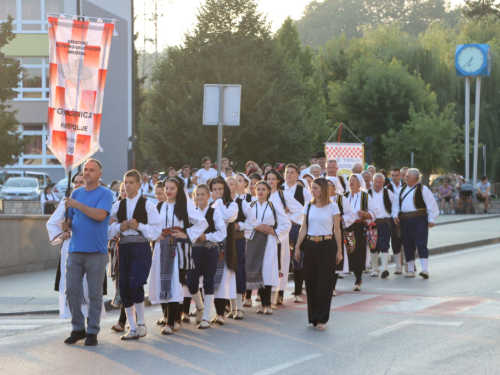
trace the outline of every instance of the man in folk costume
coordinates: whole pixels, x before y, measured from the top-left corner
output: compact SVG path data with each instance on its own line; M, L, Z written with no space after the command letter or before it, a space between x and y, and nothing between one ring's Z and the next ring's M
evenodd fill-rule
M153 171L151 175L151 179L148 182L147 191L143 191L142 195L143 195L150 201L154 204L158 204L158 200L156 199L155 190L156 185L159 179L159 174L157 171ZM142 190L142 183L141 185L141 192Z
M141 194L144 198L148 198L148 194L152 192L154 192L154 186L150 180L148 173L144 172L141 174L142 181L140 189Z
M316 154L312 154L310 157L309 162L309 167L306 168L302 170L300 174L300 178L303 178L304 174L310 173L310 167L313 165L317 164L317 156Z
M141 185L139 172L131 170L124 175L125 188L127 192L127 198L112 205L111 216L112 222L109 227L108 234L109 240L120 235L120 241L118 245L120 276L119 280L121 301L126 313L130 328L129 332L121 337L122 340L131 340L146 336L147 330L145 323L144 285L147 283L152 261L150 242L158 239L162 230L161 220L156 206L139 194Z
M428 264L428 259L429 251L427 246L428 242L428 229L434 227L435 221L439 214L439 209L432 193L428 188L419 182L420 174L418 169L412 168L408 170L406 177L407 185L401 191L398 202L393 215L395 223L401 226L402 240L406 259L408 263L408 272L406 276L408 279L414 277L415 255L415 250L418 250L422 271L419 275L425 279L429 279Z
M395 275L402 275L402 245L401 238L398 234L398 226L394 223L394 219L392 219L392 223L391 244L396 264L396 268ZM393 168L391 171L391 183L386 188L391 191L398 199L402 188L407 185L401 180L401 171L397 168Z
M337 189L337 193L339 194L343 194L348 191L349 191L349 185L346 180L343 176L339 176L337 172L339 171L338 163L336 159L328 159L327 164L327 173L325 177L336 177L340 184L341 189Z
M385 178L382 173L376 173L373 179L372 188L367 191L372 196L375 207L376 205L377 217L375 222L377 226L377 245L375 249L370 250L371 262L373 268L372 277L378 277L379 270L378 261L379 252L381 254L382 266L381 278L387 278L389 275L387 268L389 260L389 253L392 222L392 214L397 206L396 197L392 192L384 188Z
M294 199L301 204L302 207L313 198L308 190L297 184L297 180L299 176L299 168L294 164L288 164L285 169L285 183L282 185L281 189L293 195ZM295 293L294 302L298 303L302 302L302 287L304 279L303 268L303 261L304 255L301 250L301 256L299 262L293 257L293 275L295 286L294 295ZM301 223L292 222L292 226L289 234L290 246L290 251L294 252L301 225Z

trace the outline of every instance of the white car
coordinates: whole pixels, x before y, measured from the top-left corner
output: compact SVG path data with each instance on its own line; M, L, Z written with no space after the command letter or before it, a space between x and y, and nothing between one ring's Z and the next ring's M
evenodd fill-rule
M65 193L66 193L68 181L68 178L63 178L56 184L54 186L52 190L52 193L60 200L66 197Z
M35 201L40 200L40 194L39 192L40 188L39 183L37 178L29 177L12 177L6 180L0 192L0 200L14 200Z

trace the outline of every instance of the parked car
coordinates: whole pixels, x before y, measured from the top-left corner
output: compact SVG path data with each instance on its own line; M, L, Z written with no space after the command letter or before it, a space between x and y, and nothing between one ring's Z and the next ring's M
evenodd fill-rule
M66 192L68 182L68 178L63 178L56 184L54 186L52 190L52 193L60 200L66 196L65 194Z
M8 178L13 177L22 177L24 172L23 171L3 170L1 171L0 172L0 187L3 186L3 185Z
M36 178L39 183L40 193L48 185L52 184L50 177L47 173L42 172L26 171L2 170L0 173L0 187L7 179L11 177L29 177Z
M40 200L40 187L38 179L31 177L10 177L4 184L0 192L0 200L16 200L33 201Z

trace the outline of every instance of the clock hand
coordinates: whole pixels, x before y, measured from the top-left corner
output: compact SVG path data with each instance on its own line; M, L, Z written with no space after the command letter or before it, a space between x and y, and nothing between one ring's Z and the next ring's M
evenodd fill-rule
M468 63L467 63L463 66L470 66L471 63L473 59L473 57L471 57Z

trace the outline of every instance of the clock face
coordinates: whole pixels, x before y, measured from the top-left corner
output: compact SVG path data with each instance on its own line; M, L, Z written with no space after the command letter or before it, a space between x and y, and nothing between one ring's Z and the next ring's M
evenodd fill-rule
M478 71L482 66L484 62L484 56L482 52L479 48L475 47L465 47L460 53L458 57L458 64L460 68L464 71L468 73L472 73Z

